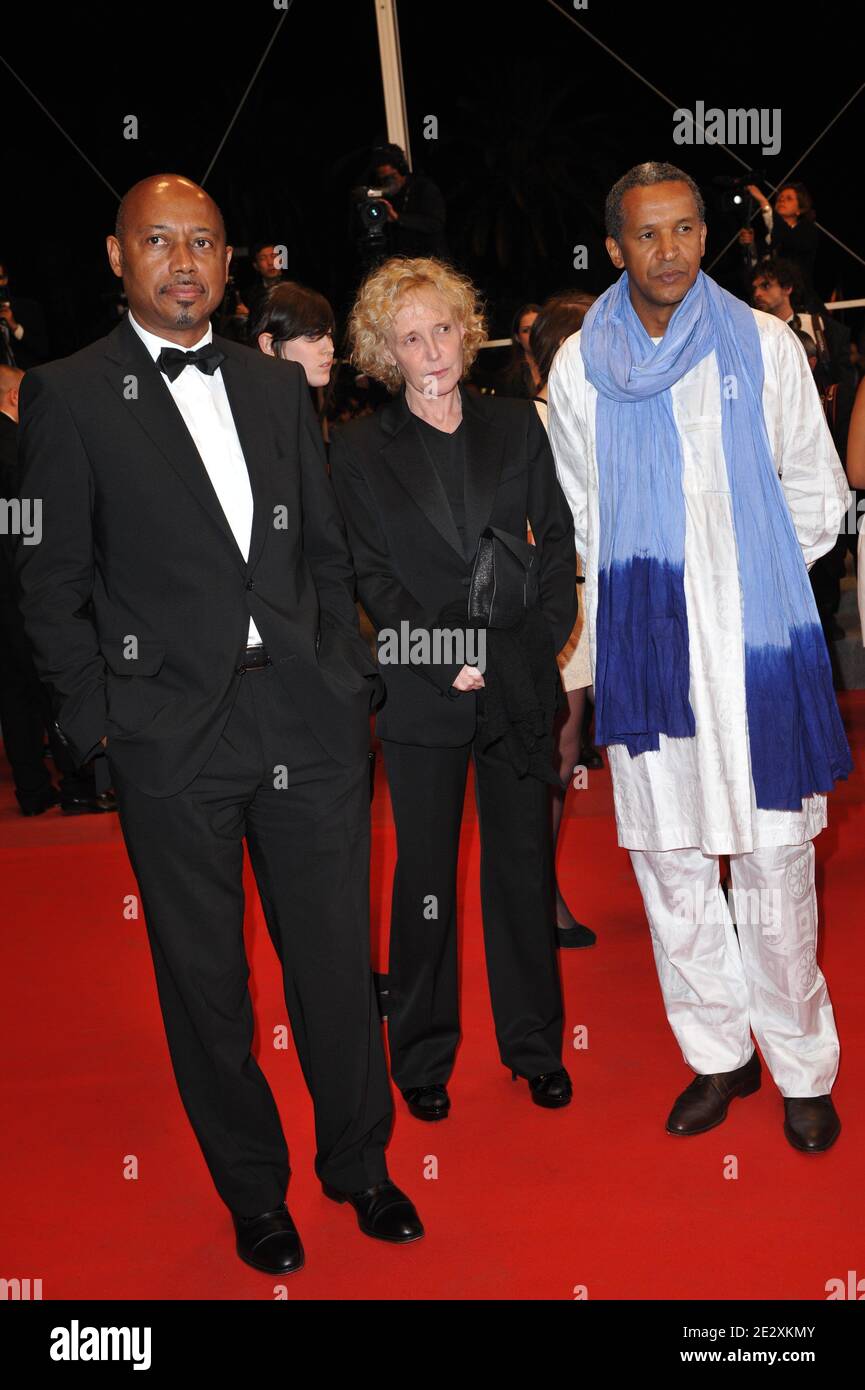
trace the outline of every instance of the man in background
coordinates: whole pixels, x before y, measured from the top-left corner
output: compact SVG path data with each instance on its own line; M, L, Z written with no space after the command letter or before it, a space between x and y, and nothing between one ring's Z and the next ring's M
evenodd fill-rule
M53 725L50 694L38 677L19 610L13 567L15 546L30 542L4 525L0 531L0 720L5 754L13 775L16 798L23 816L38 816L59 803L65 815L116 811L116 800L111 790L97 793L94 776L89 768L79 770ZM11 520L15 511L11 501L19 498L20 474L18 455L19 392L25 373L19 368L0 364L0 505L4 505L3 518ZM45 762L46 735L57 772L61 775L59 789L55 788Z
M798 269L792 262L781 259L767 258L754 267L751 280L753 306L776 317L793 329L808 334L815 342L821 376L825 383L851 381L853 374L850 361L850 331L842 324L833 319L832 315L815 307L807 311L796 307L802 300L802 287Z
M243 301L249 312L249 323L255 322L263 301L269 290L285 278L285 269L284 265L285 247L278 243L260 241L253 244L252 264L254 271L254 277L243 294Z

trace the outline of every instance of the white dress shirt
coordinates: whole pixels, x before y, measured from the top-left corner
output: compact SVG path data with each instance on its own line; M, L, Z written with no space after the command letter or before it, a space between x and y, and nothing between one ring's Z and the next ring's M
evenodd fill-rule
M248 560L253 516L253 499L249 474L231 411L221 369L209 376L191 363L183 369L174 380L164 379L194 442L241 553ZM129 311L129 322L156 361L163 347L178 348L178 344L159 337L142 327ZM251 617L247 641L254 645L262 640ZM209 323L206 331L190 351L212 342L212 328Z

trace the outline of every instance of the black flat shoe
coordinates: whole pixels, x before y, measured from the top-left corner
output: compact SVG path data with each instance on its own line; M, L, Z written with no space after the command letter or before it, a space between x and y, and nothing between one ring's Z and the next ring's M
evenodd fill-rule
M784 1133L791 1145L802 1152L812 1153L825 1151L836 1141L841 1129L841 1123L829 1094L812 1098L784 1098L785 1116Z
M327 1197L339 1203L349 1202L357 1213L360 1230L367 1235L395 1243L409 1243L424 1236L424 1229L414 1206L408 1197L388 1178L368 1189L353 1193L343 1192L322 1181L322 1190Z
M304 1253L300 1238L284 1202L279 1208L250 1218L242 1217L232 1213L236 1234L236 1247L238 1256L252 1267L270 1274L286 1274L299 1271L304 1265Z
M438 1121L447 1117L450 1107L450 1101L446 1088L443 1084L434 1084L409 1088L402 1092L404 1098L411 1113L418 1118L427 1121Z
M686 1136L702 1133L722 1123L726 1116L730 1101L736 1097L745 1097L758 1090L761 1084L761 1068L756 1049L748 1062L742 1067L726 1073L698 1075L678 1097L667 1119L666 1130L668 1134Z
M559 947L566 948L577 948L593 946L596 942L596 935L591 929L576 921L574 926L565 928L557 926L557 942Z
M534 1103L546 1108L560 1108L570 1103L573 1094L571 1080L566 1070L562 1068L553 1072L539 1074L528 1081L531 1097ZM512 1070L512 1080L518 1080L518 1074Z

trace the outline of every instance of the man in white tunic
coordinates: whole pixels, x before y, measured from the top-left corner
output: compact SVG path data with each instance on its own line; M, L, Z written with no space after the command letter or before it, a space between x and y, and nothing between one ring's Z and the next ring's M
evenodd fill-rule
M671 1135L698 1134L724 1121L731 1098L758 1090L761 1072L752 1032L785 1103L785 1137L799 1150L827 1150L841 1129L830 1093L838 1071L839 1045L826 983L816 961L817 927L813 839L826 824L826 790L849 769L849 754L828 675L828 655L812 647L805 672L790 617L792 648L784 677L807 687L758 704L750 673L766 647L747 649L745 613L788 633L778 614L799 614L808 641L810 618L797 575L832 547L850 497L803 350L786 324L741 305L700 271L706 233L703 199L690 177L669 164L645 164L622 177L607 196L607 251L622 276L559 351L549 379L550 433L560 480L574 513L577 550L584 561L590 650L595 684L606 683L607 705L643 683L648 693L643 712L669 699L662 686L684 661L683 699L668 721L633 722L609 746L619 844L629 850L649 922L659 979L669 1022L695 1078L676 1101L666 1124ZM758 499L749 494L757 464L737 473L727 454L742 460L742 434L733 450L724 401L747 384L718 370L722 349L688 351L711 307L724 323L751 333L761 372L752 373L750 416L746 414L747 436L761 436L769 479ZM622 640L622 602L605 571L644 576L627 594L629 632L640 646L639 614L646 566L677 502L683 513L683 617L678 629L653 615L668 608L649 597L645 626L650 629L641 666ZM631 405L631 384L673 338L691 314L681 360L698 359L679 377L668 371L667 414L677 447ZM763 767L774 707L781 725L795 721L789 746L798 754L815 727L833 751L810 783ZM619 533L644 524L635 514L654 506L657 511L624 565L603 525ZM763 506L792 551L778 565L760 510ZM737 931L720 884L718 855L729 855ZM671 501L658 504L656 477L672 481ZM756 518L766 546L750 544L745 530ZM633 345L635 364L622 367L623 345ZM676 563L663 566L663 584L675 583ZM615 493L604 511L604 481ZM683 657L675 640L685 630ZM619 293L614 312L604 301ZM593 353L584 340L595 331Z

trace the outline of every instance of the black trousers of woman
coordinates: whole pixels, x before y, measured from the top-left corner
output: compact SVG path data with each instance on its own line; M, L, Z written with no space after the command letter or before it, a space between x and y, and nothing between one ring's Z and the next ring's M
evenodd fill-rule
M527 1079L562 1067L563 1010L557 959L552 887L549 786L532 777L519 779L499 744L482 753L476 740L461 747L426 747L381 741L396 826L398 858L394 877L388 977L390 987L388 1030L393 1080L402 1091L415 1086L448 1083L459 1039L456 890L459 838L469 757L474 758L481 852L481 889L486 965L500 1057L505 1066Z

